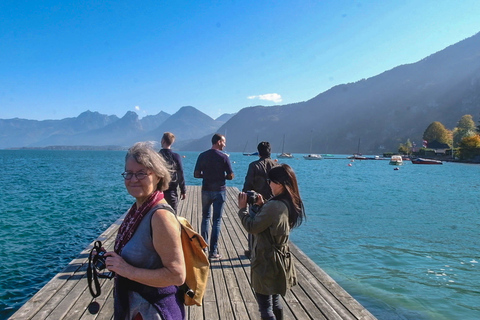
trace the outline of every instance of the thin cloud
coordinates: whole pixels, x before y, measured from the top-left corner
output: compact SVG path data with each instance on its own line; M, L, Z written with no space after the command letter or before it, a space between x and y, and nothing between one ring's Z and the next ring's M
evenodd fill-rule
M134 108L138 115L138 113L141 113L139 114L143 116L147 115L147 111L142 109L141 107L137 105L137 106L134 107Z
M283 102L282 101L282 96L276 93L271 93L269 94L257 95L246 97L251 100L256 99L270 101L277 103Z

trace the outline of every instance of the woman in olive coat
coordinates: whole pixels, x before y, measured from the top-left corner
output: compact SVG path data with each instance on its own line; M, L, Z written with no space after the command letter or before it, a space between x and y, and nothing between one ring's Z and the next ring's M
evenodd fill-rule
M283 319L283 307L280 300L280 295L284 296L291 286L296 285L296 276L288 245L290 230L295 227L300 225L305 217L304 207L300 196L296 177L291 167L286 164L283 164L270 170L268 174L268 181L274 195L269 201L265 202L262 196L258 195L256 204L261 208L253 218L248 214L246 193L240 193L238 199L239 210L238 214L246 231L255 235L252 251L251 262L251 281L257 300L262 319Z

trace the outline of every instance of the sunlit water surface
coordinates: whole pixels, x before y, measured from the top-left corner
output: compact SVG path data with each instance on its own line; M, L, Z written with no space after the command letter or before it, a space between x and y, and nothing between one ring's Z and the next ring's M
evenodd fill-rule
M326 159L319 161L306 161L297 154L295 159L281 160L292 165L297 174L308 218L305 223L291 234L293 242L379 319L440 319L480 319L480 275L479 268L480 192L479 165L445 163L441 166L404 164L398 171L386 161L368 160L351 162L347 159ZM6 319L130 207L133 200L125 191L121 175L125 152L117 151L64 151L0 150L1 169L0 182L0 319ZM233 152L230 157L237 177L227 185L242 188L248 163L257 158ZM201 181L193 178L193 169L198 152L183 152L187 184L200 185Z

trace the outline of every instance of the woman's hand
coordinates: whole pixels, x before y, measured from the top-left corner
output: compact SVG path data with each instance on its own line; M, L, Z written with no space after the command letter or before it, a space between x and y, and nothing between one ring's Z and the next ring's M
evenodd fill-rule
M119 275L127 278L133 267L126 262L122 257L113 251L105 253L106 261L106 266L109 271L114 272Z
M240 192L238 196L238 207L241 209L243 209L247 207L247 194L243 192ZM257 199L258 200L254 203L260 207L263 206L263 205L265 202L262 195L258 193Z
M246 193L242 192L238 194L238 207L241 209L245 209L247 206L247 197Z
M259 192L258 195L257 200L255 204L259 206L259 207L263 206L263 205L265 202L265 200L264 200L262 195Z

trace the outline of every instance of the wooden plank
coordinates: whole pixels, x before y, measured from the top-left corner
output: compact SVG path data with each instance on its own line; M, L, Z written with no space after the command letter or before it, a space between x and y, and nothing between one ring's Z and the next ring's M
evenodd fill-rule
M66 293L70 292L75 285L75 281L80 280L85 272L88 259L88 254L93 245L93 241L79 256L71 261L63 271L58 274L51 280L12 316L10 319L45 319L51 311L53 307L61 301ZM113 236L118 228L117 221L98 237L101 239L108 239Z
M88 265L88 258L86 258L81 268L77 270L74 276L70 278L70 284L74 284L74 286L65 287L56 295L56 299L51 299L33 319L61 319L67 317L70 319L79 319L87 309L92 299L92 298L88 289L88 284L86 278L86 272ZM113 233L104 234L103 241L103 246L108 250L112 250L115 238ZM104 279L100 279L100 283L102 287L101 291L109 291L113 284L112 285L113 280ZM86 251L84 249L83 255L87 256L93 246L93 242Z
M260 315L254 293L250 285L250 260L245 257L244 252L247 247L247 234L237 216L237 201L238 189L228 187L227 197L222 218L222 227L219 242L219 248L222 258L211 262L211 270L207 287L202 306L194 306L186 307L186 320L242 319L258 319ZM88 289L86 274L88 254L93 246L93 242L61 272L50 281L9 319L28 319L109 320L113 319L113 280L101 279L102 293L96 300L100 306L99 313L91 314L87 309L92 299ZM294 256L298 279L298 284L283 298L285 319L360 319L371 320L375 318L297 247L291 243L291 250ZM200 231L202 213L201 206L201 186L187 186L187 199L179 202L178 214L187 218L196 230ZM123 216L99 236L107 250L111 250L119 226L123 220Z
M224 217L223 220L224 228L222 239L225 254L224 258L222 257L221 263L227 289L228 297L230 301L231 307L234 315L241 315L245 320L251 317L246 307L245 302L239 283L248 283L245 273L240 269L244 269L240 262L240 258L236 252L234 242L232 238L236 239L235 235L229 227L229 220ZM247 290L251 290L249 287Z
M111 288L104 296L105 297L99 296L96 300L100 305L100 309L98 313L91 316L91 318L89 315L85 315L81 318L86 320L90 319L101 320L112 320L113 318L114 310L113 299L113 284Z
M233 246L232 251L235 255L236 253L237 265L235 272L239 289L243 299L248 316L252 319L257 319L259 315L258 306L255 296L250 284L250 261L244 254L244 250L248 248L247 239L247 234L241 225L237 215L238 208L237 203L238 189L230 188L227 196L226 209L226 213L224 216L226 229L228 229L228 234Z

